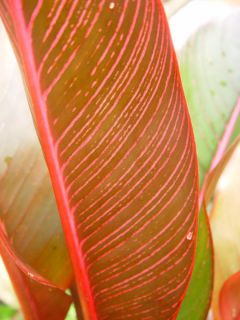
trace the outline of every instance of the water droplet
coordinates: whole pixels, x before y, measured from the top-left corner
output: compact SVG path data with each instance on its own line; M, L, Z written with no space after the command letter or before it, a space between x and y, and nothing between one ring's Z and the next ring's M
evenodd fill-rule
M193 232L189 232L187 235L187 240L190 240L188 241L192 240L193 234Z
M28 276L31 278L35 277L34 276L31 272L28 272Z
M110 10L111 9L114 9L115 5L114 1L113 3L112 1L109 5Z

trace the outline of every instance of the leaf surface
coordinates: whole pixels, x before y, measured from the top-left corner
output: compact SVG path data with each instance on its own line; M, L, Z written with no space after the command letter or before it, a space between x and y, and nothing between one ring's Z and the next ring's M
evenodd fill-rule
M211 273L213 268L212 261L213 251L209 225L208 218L206 211L202 208L199 217L199 221L197 241L196 257L194 266L194 270L191 279L191 281L177 317L178 320L183 320L187 319L194 314L194 320L200 319L198 320L206 319L211 299L212 286L213 286ZM198 298L196 303L196 297Z
M4 173L4 175L0 181L0 220L9 243L13 250L21 261L30 267L54 285L65 289L70 286L72 279L71 265L65 243L52 189L48 174L40 148L36 145L29 145L16 152Z
M178 48L178 54L183 85L192 121L198 154L200 187L201 192L200 203L202 203L205 191L205 181L210 172L216 167L224 153L233 134L238 135L239 129L235 127L238 122L240 110L240 105L237 101L240 93L240 74L238 66L240 55L240 50L238 33L239 25L239 10L223 4L197 1L190 5L179 14L172 26L173 37ZM206 240L206 235L210 235L209 225L202 215L203 209L201 209L199 224L203 226L199 228L196 260L192 278L188 291L178 317L184 319L205 319L210 305L213 282L213 268L211 239ZM191 27L185 24L187 29L181 33L176 27L190 18ZM188 35L192 27L193 34ZM197 25L194 20L199 20ZM202 279L203 274L206 280ZM205 222L204 226L201 221ZM206 249L203 251L204 245Z
M5 305L0 305L0 312L2 319L3 320L8 320L16 314L16 312L12 307Z
M0 252L9 274L11 279L22 308L23 313L26 320L38 320L43 319L64 320L69 307L71 302L71 298L62 291L56 288L47 287L40 284L27 275L19 269L15 263L15 261L10 254L1 237L0 238Z
M210 168L214 168L219 161L227 146L240 112L240 106L237 102L240 92L240 72L236 65L238 65L240 54L240 49L238 33L240 26L240 10L234 7L233 11L226 16L213 19L207 24L199 29L189 40L184 48L179 54L181 74L186 97L188 104L195 135L199 162L199 169L200 185L202 185L205 177ZM228 6L226 6L226 11L228 10Z
M69 287L72 281L72 274L71 267L50 181L45 163L27 107L27 103L15 59L9 42L1 24L0 29L0 50L1 88L0 101L1 105L0 120L0 142L1 146L0 155L0 221L2 248L4 259L14 284L15 289L18 294L24 314L29 319L55 319L64 319L71 300L64 292L65 288ZM29 299L35 302L28 304ZM56 286L63 289L56 289Z
M1 0L2 17L15 46L26 81L36 125L51 177L74 269L85 319L174 319L184 295L191 273L195 248L197 201L197 166L191 126L183 94L174 52L170 38L166 18L160 1L60 1L7 1Z

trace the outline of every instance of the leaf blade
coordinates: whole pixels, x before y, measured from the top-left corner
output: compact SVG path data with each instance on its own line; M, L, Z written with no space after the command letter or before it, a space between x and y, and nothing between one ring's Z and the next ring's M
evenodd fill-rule
M159 2L144 3L116 2L113 8L102 2L88 2L86 10L92 18L85 25L79 26L84 20L79 18L86 14L81 3L77 1L66 4L55 24L49 24L45 10L51 16L49 4L40 2L33 8L24 2L13 2L10 8L18 38L18 48L32 99L33 108L40 138L50 172L75 271L85 317L96 319L96 310L99 317L115 319L130 317L141 318L144 313L150 317L161 312L161 318L174 318L182 298L191 273L196 229L197 187L197 175L195 149L190 123L178 73L176 62L163 10ZM176 271L181 273L183 281L178 282ZM165 234L168 229L172 230L170 238ZM120 267L119 262L124 262L126 269ZM73 13L78 6L80 13ZM64 16L66 22L61 25ZM42 27L50 25L49 29Z
M240 74L233 66L238 61L239 55L238 39L236 32L239 23L238 12L235 8L224 4L198 1L187 6L176 18L178 25L173 21L172 27L173 35L177 48L183 85L189 108L195 136L199 162L199 172L201 193L200 200L201 206L206 190L206 180L223 155L227 147L234 129L235 124L239 118L239 106L237 102L240 90L238 85ZM191 282L180 313L190 319L195 318L197 313L200 319L205 317L208 310L213 285L208 286L208 295L205 296L205 286L202 280L197 281L203 272L202 268L198 268L201 264L201 255L197 248L196 263ZM210 269L204 271L208 276L208 283L213 283L213 260ZM203 238L209 228L209 224L206 220L205 228L199 230L199 242ZM187 29L180 34L178 26L182 23ZM205 308L194 302L205 299ZM212 249L208 247L209 251L205 256L212 260ZM189 26L185 23L189 16L194 17ZM204 287L199 293L194 290L200 285ZM196 308L188 308L193 302ZM203 219L201 208L199 220ZM206 263L205 268L210 267Z

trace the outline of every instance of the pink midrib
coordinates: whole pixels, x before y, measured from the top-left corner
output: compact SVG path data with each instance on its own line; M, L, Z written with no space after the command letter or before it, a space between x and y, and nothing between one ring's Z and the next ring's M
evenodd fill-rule
M214 169L221 159L228 146L231 137L238 117L240 114L240 97L239 97L231 115L231 116L225 128L222 138L219 143L215 154L211 163L211 164L210 168L208 172L210 172ZM206 175L202 186L199 201L199 208L203 202L204 195L207 175Z
M34 57L29 36L24 19L21 4L21 2L16 0L11 2L11 12L16 31L19 46L21 50L21 57L22 67L28 83L31 94L32 104L34 111L37 125L42 147L44 151L47 164L48 165L54 191L56 198L61 219L67 242L69 247L75 275L84 314L86 319L96 320L97 318L94 301L86 269L81 247L78 240L78 236L75 228L74 219L71 213L60 167L53 142L50 128L47 117L47 107L42 95L40 85L35 66Z

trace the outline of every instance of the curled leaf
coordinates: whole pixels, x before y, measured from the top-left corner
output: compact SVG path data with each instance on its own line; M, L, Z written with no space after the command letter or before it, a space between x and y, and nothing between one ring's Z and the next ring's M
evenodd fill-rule
M5 245L1 238L0 245L0 253L6 266L14 287L16 293L20 302L23 313L26 320L40 320L44 319L48 320L64 320L68 310L71 303L71 298L62 291L56 288L48 287L47 285L43 285L32 279L30 275L26 275L22 270L18 268L15 262L14 257L10 254L8 249Z
M226 280L224 283L220 293L220 302L219 300L220 307L221 319L224 320L239 320L240 318L240 272L237 272Z

